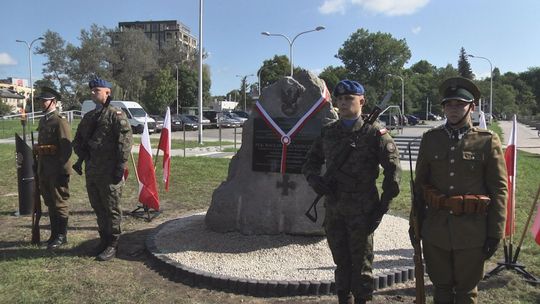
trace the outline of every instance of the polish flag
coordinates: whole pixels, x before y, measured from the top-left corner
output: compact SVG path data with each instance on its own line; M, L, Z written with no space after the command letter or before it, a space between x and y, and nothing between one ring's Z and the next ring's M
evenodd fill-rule
M533 237L534 237L537 244L540 245L540 204L538 204L538 208L534 222L531 230Z
M479 128L485 129L489 129L487 127L487 125L485 117L485 113L482 111L480 111Z
M147 121L145 120L143 132L141 139L141 143L139 147L139 155L137 167L139 182L139 201L145 206L153 209L157 211L159 210L159 200L157 188L155 172L152 159L152 153L148 128Z
M517 160L517 148L516 150L517 142L517 130L516 115L514 115L513 120L511 133L505 153L505 159L507 171L508 185L507 215L505 229L505 236L510 236L514 234L515 230L515 194L517 171L517 166L516 168Z
M165 116L159 142L158 149L160 149L164 152L163 161L163 181L165 184L165 190L167 191L169 190L170 168L170 161L171 139L171 118L170 109L171 108L167 107L166 115Z

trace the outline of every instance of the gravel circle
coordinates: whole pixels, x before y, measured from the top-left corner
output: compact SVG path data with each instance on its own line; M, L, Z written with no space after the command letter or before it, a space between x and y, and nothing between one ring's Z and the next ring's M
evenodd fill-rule
M159 226L152 236L152 246L151 253L159 259L169 261L186 269L191 269L210 274L237 279L279 281L333 281L335 267L325 237L282 235L243 235L237 232L219 233L207 229L204 222L205 213L198 213L169 221ZM394 216L385 215L381 224L375 233L374 242L375 255L373 272L375 277L395 273L400 274L414 266L412 257L413 252L408 235L408 220Z

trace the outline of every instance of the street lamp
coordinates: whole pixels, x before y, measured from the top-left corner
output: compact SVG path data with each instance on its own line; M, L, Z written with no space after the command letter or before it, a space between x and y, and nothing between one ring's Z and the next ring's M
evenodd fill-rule
M32 77L32 63L31 50L34 43L35 42L39 40L44 40L44 38L43 37L39 37L33 40L32 40L30 44L26 43L28 42L24 40L16 40L16 42L23 43L27 46L28 50L29 68L29 77L31 93L32 119L32 123L34 123L34 99ZM26 106L26 101L25 103L25 108Z
M263 68L264 67L261 67L258 72L257 74L258 80L258 88L259 98L261 95L261 76Z
M247 75L236 75L236 77L241 77L243 79L244 85L243 92L244 90L244 111L248 112L247 111L246 102L246 97L247 81L247 77L251 76L255 76L254 74L251 74Z
M323 26L319 26L314 29L302 32L298 34L291 40L290 38L283 34L275 33L263 32L260 34L267 36L279 36L283 37L288 41L289 45L289 49L290 53L289 57L290 63L290 76L293 77L293 45L295 41L300 35L305 34L311 32L324 30L326 28Z
M403 115L405 114L404 111L404 80L402 76L390 74L387 74L388 76L395 77L399 78L401 81L401 92L401 111Z
M468 57L474 58L478 58L486 60L490 65L490 113L489 122L491 123L493 115L493 110L492 106L493 98L493 70L491 61L487 58L479 56L468 54Z
M178 116L179 112L179 83L178 76L179 72L178 69L179 69L177 64L175 64L176 70L176 113Z

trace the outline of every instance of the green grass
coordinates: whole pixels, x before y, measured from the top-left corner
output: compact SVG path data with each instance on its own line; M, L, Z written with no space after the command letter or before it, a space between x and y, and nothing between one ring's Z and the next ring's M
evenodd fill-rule
M161 277L149 266L148 258L142 253L144 246L127 254L109 263L97 263L85 252L96 243L95 219L89 205L83 177L73 175L70 185L71 192L70 205L71 210L69 244L66 249L57 253L50 253L42 248L29 245L30 233L30 217L14 217L10 215L18 208L14 145L0 144L0 163L4 164L0 181L0 262L0 303L203 303L288 303L292 299L258 299L192 288ZM207 209L213 192L226 177L230 160L198 157L172 157L171 189L166 193L162 186L160 162L156 173L160 190L162 214L156 221L166 221L187 213ZM521 277L509 271L503 271L501 275L482 283L480 287L480 303L535 303L540 297L540 288L525 284ZM540 156L519 151L518 157L518 177L516 205L517 231L515 245L520 236L540 180ZM540 248L527 231L519 260L536 276L540 276ZM403 171L400 193L391 206L391 214L408 217L410 204L409 171ZM145 236L155 225L126 216L123 222L124 238L139 238L143 240ZM126 184L121 205L124 211L132 211L137 205L137 183L130 163L130 176ZM299 297L294 303L334 303L334 297ZM48 233L47 219L42 218L44 236ZM502 251L498 251L496 258L502 258ZM401 297L404 291L395 291ZM374 303L392 303L392 300ZM488 270L495 265L490 263Z

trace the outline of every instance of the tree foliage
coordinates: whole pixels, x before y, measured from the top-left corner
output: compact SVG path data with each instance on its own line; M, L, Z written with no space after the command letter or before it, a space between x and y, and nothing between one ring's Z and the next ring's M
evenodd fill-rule
M475 75L474 75L471 69L470 63L469 63L465 49L462 47L460 51L458 62L458 71L460 76L469 79L473 80Z

